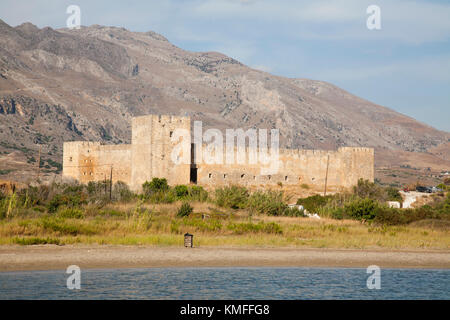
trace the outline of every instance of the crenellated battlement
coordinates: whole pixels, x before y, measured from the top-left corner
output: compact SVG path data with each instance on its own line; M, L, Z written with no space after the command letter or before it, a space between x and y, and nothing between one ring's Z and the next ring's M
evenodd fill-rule
M370 153L374 153L374 149L373 148L361 147L341 147L337 150L340 152L357 152Z
M179 116L167 115L143 115L145 116L132 117L132 122L137 124L140 123L148 123L148 122L164 124L174 124L185 123L189 122L190 124L190 117Z

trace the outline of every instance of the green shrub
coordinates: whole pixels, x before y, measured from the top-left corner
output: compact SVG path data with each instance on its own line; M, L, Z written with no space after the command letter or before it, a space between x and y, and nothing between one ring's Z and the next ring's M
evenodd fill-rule
M29 237L31 238L19 238L17 237L13 239L13 241L14 243L22 245L30 245L49 244L53 244L60 245L60 241L59 239L47 238Z
M255 233L282 234L282 229L280 225L276 223L273 222L269 223L260 222L256 224L252 223L231 223L227 225L227 228L231 231L236 234Z
M241 209L246 207L249 194L245 187L231 186L232 187L227 187L216 189L215 194L215 199L217 206L224 207L236 209Z
M24 207L29 208L38 205L45 205L50 195L51 190L49 186L45 185L40 185L38 186L29 186L21 190L17 193L20 204Z
M155 178L157 177L153 178L151 182L146 181L143 185L143 191L145 195L151 195L152 193L170 190L166 178Z
M128 185L121 181L117 181L114 185L112 195L114 200L124 202L129 202L135 198L135 194L129 189Z
M92 199L105 197L108 194L109 190L109 185L110 185L109 181L101 181L93 182L95 181L91 181L86 185L86 190L90 198Z
M53 213L57 211L59 207L64 206L71 208L78 207L87 202L80 197L81 196L75 195L68 195L56 194L50 201L47 206L48 211L49 213Z
M450 215L450 192L448 192L445 201L443 202L441 207L437 209L443 214L445 214Z
M58 194L59 195L55 195L48 204L47 207L49 213L53 213L57 211L58 207L64 205L65 203L63 196Z
M61 187L65 188L63 190L63 194L66 195L80 195L83 193L84 189L84 185L78 184L66 184Z
M207 200L208 198L208 193L203 187L195 185L191 185L189 189L189 198L194 201L198 201L203 202Z
M387 196L386 192L382 187L378 186L374 183L367 181L369 180L365 180L361 179L359 179L357 185L353 187L353 192L357 197L362 198L368 198L374 200L382 201L383 202L387 200Z
M442 214L438 211L434 209L430 206L424 206L420 208L410 209L403 209L405 210L383 207L377 208L376 212L376 216L374 222L385 225L402 225L411 223L417 221L430 219L435 220L449 219L448 214Z
M377 202L372 199L366 198L362 199L357 199L348 203L344 206L344 210L345 214L354 219L359 220L363 220L368 221L374 219L376 215L376 210L378 206Z
M84 213L81 209L75 208L63 208L59 210L58 209L57 215L62 218L66 218L81 219L85 217Z
M174 189L176 197L178 198L182 198L186 197L189 193L188 187L185 185L176 185Z
M306 198L301 198L297 200L297 205L301 205L307 210L310 212L317 212L318 209L326 205L328 202L332 197L331 195L327 196L315 195L314 196L310 196Z
M177 216L180 217L188 217L193 211L192 205L191 207L189 204L190 203L184 202L181 206L177 212Z
M346 218L346 215L344 213L344 209L340 207L336 208L333 208L331 211L331 218L339 220Z
M61 235L70 235L74 236L79 234L83 234L90 235L95 234L94 230L88 227L81 224L68 221L62 218L44 217L46 218L42 218L40 222L43 228L49 231L55 232Z
M0 200L0 219L2 219L6 218L7 209L5 203L6 202L3 198L3 200Z
M152 203L172 203L176 201L177 199L175 194L173 190L170 190L166 191L158 191L151 194L146 197L144 197L144 199Z
M263 214L271 215L276 216L283 215L288 207L283 201L283 192L269 191L264 192L258 191L251 194L248 198L247 203L247 207L251 210Z
M402 202L403 200L401 195L398 189L392 187L388 187L387 189L386 187L387 199L389 201L397 201Z

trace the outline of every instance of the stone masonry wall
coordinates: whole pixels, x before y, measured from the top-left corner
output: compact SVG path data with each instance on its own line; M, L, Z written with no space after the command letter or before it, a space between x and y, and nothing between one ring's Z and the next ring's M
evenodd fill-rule
M82 183L87 183L90 181L101 181L110 179L112 168L112 177L113 183L120 181L131 184L131 145L102 145L97 142L80 142L65 142L63 154L63 176L75 179Z
M347 147L332 151L310 150L294 150L286 149L279 151L280 166L278 172L270 175L261 173L261 165L235 164L212 165L203 163L198 165L198 184L210 187L229 185L241 185L249 187L264 188L268 186L281 186L291 189L296 187L300 188L302 184L306 184L318 190L324 189L327 172L327 161L328 165L327 190L336 190L343 188L348 188L356 184L359 178L374 180L374 153L372 148L351 148Z

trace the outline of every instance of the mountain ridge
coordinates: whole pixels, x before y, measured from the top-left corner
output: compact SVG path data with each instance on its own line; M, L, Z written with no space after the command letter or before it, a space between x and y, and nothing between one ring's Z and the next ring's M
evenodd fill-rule
M217 52L190 52L173 45L163 36L152 31L134 32L121 28L94 25L77 30L44 28L40 29L29 22L12 27L0 20L0 154L16 154L16 160L24 165L11 164L5 155L4 163L18 168L11 176L25 177L32 169L41 143L46 158L53 162L61 162L62 142L68 140L93 140L108 143L127 143L131 140L130 117L152 113L188 115L194 120L202 120L205 128L279 128L282 147L306 149L336 149L342 146L363 146L376 148L377 164L394 166L414 161L405 159L398 163L391 159L393 154L411 153L439 171L450 167L450 161L441 154L447 154L450 133L439 130L393 110L358 97L328 82L299 78L286 78L251 68L232 58ZM59 172L50 165L48 175Z

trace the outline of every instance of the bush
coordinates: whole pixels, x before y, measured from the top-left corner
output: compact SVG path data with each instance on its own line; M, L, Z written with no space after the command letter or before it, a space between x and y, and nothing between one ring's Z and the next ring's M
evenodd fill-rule
M146 181L143 185L143 191L145 195L149 195L156 192L169 190L169 185L168 187L167 179L163 178L153 178L151 182Z
M310 212L317 212L318 209L326 205L328 202L332 197L331 195L327 196L316 195L305 198L301 198L297 200L297 205L301 205L307 210Z
M98 198L105 197L109 191L109 182L104 181L100 181L96 182L91 181L87 184L86 189L90 198Z
M193 212L193 208L189 203L185 202L181 205L181 206L177 212L177 216L180 217L187 217Z
M29 186L25 189L20 190L17 194L18 196L19 202L23 207L28 208L38 205L45 205L50 195L50 187L45 185L41 185L37 187L33 186Z
M86 200L84 198L82 194L66 194L68 195L60 194L56 194L50 201L47 206L48 212L50 213L54 213L57 211L59 207L64 206L71 208L73 208L81 206L82 204L86 204Z
M39 238L35 237L25 238L17 238L17 237L13 239L13 241L14 243L22 245L30 245L49 244L54 244L58 245L60 244L60 240L59 239L47 238Z
M299 210L298 207L290 207L292 208L287 207L284 211L283 214L284 216L297 217L306 217L304 210Z
M387 199L389 201L397 201L402 202L403 200L401 195L398 189L392 187L388 187L387 189L386 187Z
M247 201L247 207L250 209L262 214L266 214L276 216L283 215L288 207L283 201L283 192L269 191L264 192L258 191L250 195Z
M218 206L222 207L226 207L236 209L241 209L246 207L249 194L245 187L231 186L232 187L227 187L216 189L215 194L215 200Z
M176 196L174 191L170 189L165 178L153 178L151 182L146 181L143 185L143 198L153 203L172 203L176 200Z
M6 218L7 212L6 199L2 199L1 201L0 199L0 219L2 219Z
M435 220L450 219L449 215L450 211L447 211L447 214L443 214L439 211L430 206L426 205L422 207L414 209L403 209L405 210L383 207L377 208L376 212L376 216L374 222L385 225L397 225L408 224L417 221L430 219Z
M151 194L143 198L145 199L152 203L172 203L176 201L177 199L175 194L173 190L168 190L170 191L158 191Z
M84 213L81 209L73 208L63 208L58 211L57 215L62 218L67 218L80 219L84 218Z
M117 181L114 185L112 194L114 199L118 201L125 202L129 202L135 198L135 194L129 189L128 185L121 181Z
M387 196L386 192L382 187L378 186L374 183L367 181L369 180L365 180L361 179L359 179L357 185L353 187L353 193L360 198L368 198L374 200L382 201L383 202L387 200Z
M75 184L66 184L60 187L64 188L62 193L65 195L72 195L76 194L78 195L82 194L84 190L84 186L83 185Z
M344 212L344 209L340 207L339 207L331 210L331 218L335 219L340 220L344 219L346 216Z
M194 201L198 201L203 202L207 200L208 198L208 193L204 188L200 186L192 185L189 189L189 198Z
M79 222L69 221L62 218L45 217L41 219L41 223L42 227L48 231L56 233L60 235L68 235L75 236L80 234L91 235L96 232L87 226L85 226Z
M358 199L347 203L344 207L344 213L350 217L357 220L363 220L367 221L375 219L376 214L376 210L378 206L377 202L372 199L366 198L362 199Z
M174 189L176 197L178 198L182 198L186 197L189 193L188 187L185 185L176 185Z

